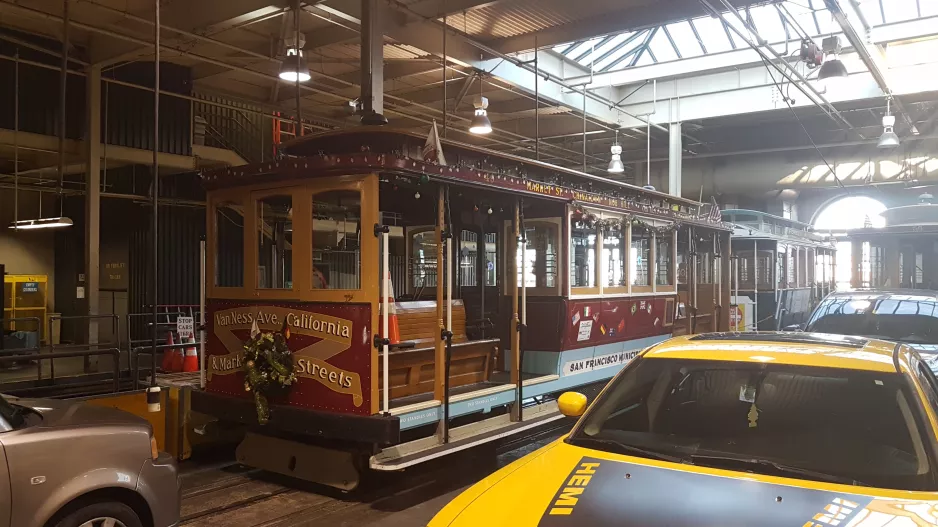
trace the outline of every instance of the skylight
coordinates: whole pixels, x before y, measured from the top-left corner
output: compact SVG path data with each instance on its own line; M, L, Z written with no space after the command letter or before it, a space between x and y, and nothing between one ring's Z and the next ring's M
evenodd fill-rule
M625 68L673 61L747 48L747 44L720 19L706 16L649 29L597 37L588 40L555 46L554 51L596 72L617 71ZM786 0L781 3L794 20L794 24L776 4L770 3L739 10L740 14L754 25L759 35L771 44L792 43L796 50L799 32L795 25L812 37L821 38L842 31L824 4L824 0ZM891 24L921 17L938 16L938 0L859 0L860 8L868 23L873 26ZM727 16L728 23L742 30L742 24L732 16Z

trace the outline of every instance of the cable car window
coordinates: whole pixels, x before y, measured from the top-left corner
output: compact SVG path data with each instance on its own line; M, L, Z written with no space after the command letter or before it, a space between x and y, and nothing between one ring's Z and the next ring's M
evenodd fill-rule
M633 226L632 233L630 251L630 264L629 269L631 284L634 286L649 286L649 267L651 240L651 234L645 229L638 226Z
M485 286L497 286L497 233L492 232L485 234L484 254L485 258L484 263Z
M411 284L415 292L427 287L435 288L437 284L437 239L435 230L429 230L411 234Z
M258 199L256 203L257 249L257 289L293 289L292 261L293 224L292 219L292 195L275 195Z
M656 237L656 284L665 286L669 285L673 285L672 272L672 248L673 238L672 234L661 234Z
M603 259L605 263L603 282L604 286L611 287L619 287L626 286L625 261L626 232L618 222L612 226L605 229L603 235Z
M314 194L312 200L313 237L312 256L312 288L317 289L361 289L361 201L359 192L351 190L336 190Z
M699 251L697 258L697 284L713 284L713 272L715 263L714 258L712 253L707 251Z
M468 287L474 287L478 285L477 273L478 255L479 246L478 241L478 232L467 230L462 230L460 236L460 248L459 259L460 285ZM497 258L497 242L496 233L486 233L485 238L484 251L483 270L485 277L486 286L496 286Z
M570 252L571 264L571 287L596 287L596 260L595 251L597 236L595 227L579 221L573 221L571 227L571 248Z
M467 230L462 230L460 234L459 265L459 282L461 286L474 287L478 285L477 275L478 243L478 233Z
M527 287L539 287L552 288L556 287L558 250L557 249L557 225L550 223L540 222L538 223L528 223L525 228L527 243L525 251L525 257L527 261L524 272ZM521 282L521 271L520 266L521 246L519 241L516 254L518 274L517 279L520 288Z
M214 216L215 255L214 270L214 285L220 287L243 287L244 265L244 215L243 206L239 203L227 201L216 204Z
M797 251L795 247L789 245L787 252L786 270L787 288L793 288L797 287L797 269L796 265L797 261Z
M778 245L776 252L776 284L779 289L787 289L787 263L788 259L786 246L782 245Z

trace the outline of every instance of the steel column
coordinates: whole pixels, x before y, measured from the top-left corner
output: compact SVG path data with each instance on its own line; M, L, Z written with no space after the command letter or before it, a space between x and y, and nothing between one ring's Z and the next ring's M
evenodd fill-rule
M682 190L682 161L683 157L681 129L683 125L679 122L670 123L669 132L669 167L668 192L670 195L680 197Z
M93 65L88 68L86 80L86 130L85 143L86 181L85 206L85 256L84 260L87 315L90 317L86 336L88 344L98 344L98 322L94 317L99 314L100 248L101 153L101 117L100 107L101 99L101 65Z
M384 37L381 25L380 8L379 0L362 0L361 61L361 101L363 105L363 115L365 116L377 114L383 116L384 110L383 78L384 60L383 53Z

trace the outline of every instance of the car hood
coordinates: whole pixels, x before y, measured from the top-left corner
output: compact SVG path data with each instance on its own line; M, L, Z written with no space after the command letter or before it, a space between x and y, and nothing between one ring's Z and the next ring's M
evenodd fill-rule
M113 408L98 406L75 402L70 402L47 399L38 399L18 398L6 396L7 400L12 404L29 408L42 416L42 422L36 426L44 428L111 425L149 427L148 421L129 413Z
M722 527L815 525L819 519L837 520L819 524L855 527L887 524L891 518L919 517L924 525L938 524L938 494L886 491L757 475L667 463L606 453L577 447L559 441L506 467L470 488L452 502L430 523L431 527L501 526L668 526L672 527L718 525Z

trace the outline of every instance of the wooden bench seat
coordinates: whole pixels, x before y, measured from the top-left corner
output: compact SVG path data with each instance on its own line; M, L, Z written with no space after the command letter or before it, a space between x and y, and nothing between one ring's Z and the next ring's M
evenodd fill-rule
M391 351L389 355L389 383L391 399L429 392L433 391L435 372L435 342L440 330L435 301L397 302L396 307L402 342L411 341L416 343L416 348ZM466 318L465 307L461 300L453 300L453 341L450 365L450 386L455 387L488 381L494 368L499 343L498 339L469 341L466 335ZM379 360L379 376L384 374Z

